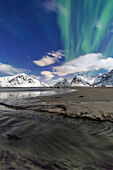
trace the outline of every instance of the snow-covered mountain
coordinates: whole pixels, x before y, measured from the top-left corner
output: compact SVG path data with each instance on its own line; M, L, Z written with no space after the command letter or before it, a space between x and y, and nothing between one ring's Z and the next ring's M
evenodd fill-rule
M97 75L99 76L85 76L87 75L81 76L75 76L70 83L66 77L64 80L63 80L55 84L54 86L87 86L85 87L90 86L94 86L92 85L101 86L103 85L108 86L113 86L113 70L110 70L112 71L102 74Z
M110 70L112 71L102 74L98 74L100 75L96 77L93 84L97 86L105 85L106 86L113 86L113 70Z
M65 79L59 82L54 85L55 87L59 86L62 87L60 86L65 87L66 87L70 86L70 82L68 78L65 78Z
M88 82L82 79L84 78L81 76L75 76L72 80L71 82L68 78L66 78L63 80L59 82L54 85L56 87L57 86L62 87L75 86L90 86L92 85Z
M0 87L44 87L47 86L43 83L42 83L38 80L31 77L26 74L22 73L23 74L19 74L14 76L0 77Z
M102 74L97 75L99 76L94 77L83 75L85 76L75 76L72 80L71 82L68 78L66 78L63 80L55 84L54 86L60 86L64 87L73 86L94 86L92 85L101 86L103 85L108 86L113 86L113 70L110 70L112 71ZM31 77L26 74L22 73L23 74L19 74L14 76L0 77L0 87L45 87L48 86L44 83L43 83L36 79Z
M87 82L92 85L94 83L95 79L97 76L90 76L85 75L81 76L77 76L79 77L86 82Z
M84 81L81 77L77 76L75 76L70 84L70 86L91 86L91 84L86 81Z

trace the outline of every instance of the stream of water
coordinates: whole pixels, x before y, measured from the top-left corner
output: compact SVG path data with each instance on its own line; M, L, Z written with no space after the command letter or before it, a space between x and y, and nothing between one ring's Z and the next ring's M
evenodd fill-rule
M100 121L96 121L79 119L65 118L61 116L49 115L34 111L28 110L19 110L11 109L0 104L0 170L11 170L15 169L20 170L36 170L40 169L45 170L83 170L113 170L113 126L111 122L107 121L104 122ZM1 93L0 100L3 102L10 99L10 105L12 101L13 102L19 101L22 103L29 99L27 104L34 99L40 92L11 92L10 95L6 91L5 94Z

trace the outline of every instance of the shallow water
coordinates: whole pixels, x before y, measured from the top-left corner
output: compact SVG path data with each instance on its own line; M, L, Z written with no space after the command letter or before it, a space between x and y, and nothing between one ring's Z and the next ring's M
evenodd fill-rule
M57 170L61 169L66 170L70 169L74 170L78 169L91 170L97 169L95 170L108 170L113 169L113 127L111 122L107 121L103 122L99 121L95 121L80 119L65 118L61 116L49 115L29 110L20 110L10 109L0 104L0 169L7 170L7 169L28 170L26 169L36 170L40 169L44 170ZM33 103L34 99L35 98L31 98L31 100L29 99L31 103ZM27 101L26 97L23 101ZM22 97L20 101L22 103Z
M14 103L16 102L14 101L22 103L23 99L25 102L25 99L30 100L33 98L35 98L41 96L48 96L52 95L61 94L68 93L73 91L77 91L76 89L72 90L74 89L65 88L61 88L57 89L58 88L54 89L56 88L52 89L42 88L32 88L28 91L27 92L28 88L10 88L12 89L8 88L0 88L0 102L7 103L15 104Z

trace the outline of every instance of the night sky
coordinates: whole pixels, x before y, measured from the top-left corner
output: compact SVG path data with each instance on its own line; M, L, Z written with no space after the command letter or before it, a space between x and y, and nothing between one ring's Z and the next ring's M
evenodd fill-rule
M113 69L113 0L54 0L0 0L0 76L6 76L18 74L23 72L44 82L51 83L61 80L66 77L72 78L76 74L82 74L93 75Z

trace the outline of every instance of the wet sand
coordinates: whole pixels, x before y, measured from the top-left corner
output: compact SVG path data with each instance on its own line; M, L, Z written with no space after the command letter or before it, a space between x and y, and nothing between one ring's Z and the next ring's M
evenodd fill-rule
M58 95L42 97L40 100L40 102L45 102L45 105L41 107L40 111L45 112L53 113L62 115L66 116L75 117L80 118L78 117L84 118L88 118L98 120L106 120L113 121L113 88L84 88L80 87L76 88L72 88L78 91L72 91L74 92Z
M40 96L39 93L29 92L31 93L18 93L14 92L3 94L0 105L0 170L96 170L100 169L105 170L113 170L113 125L112 120L113 105L112 101L113 97L113 88L75 88L73 92L62 94L62 89L58 89L58 94L49 96ZM65 88L64 92L68 92ZM52 88L53 92L55 90Z

